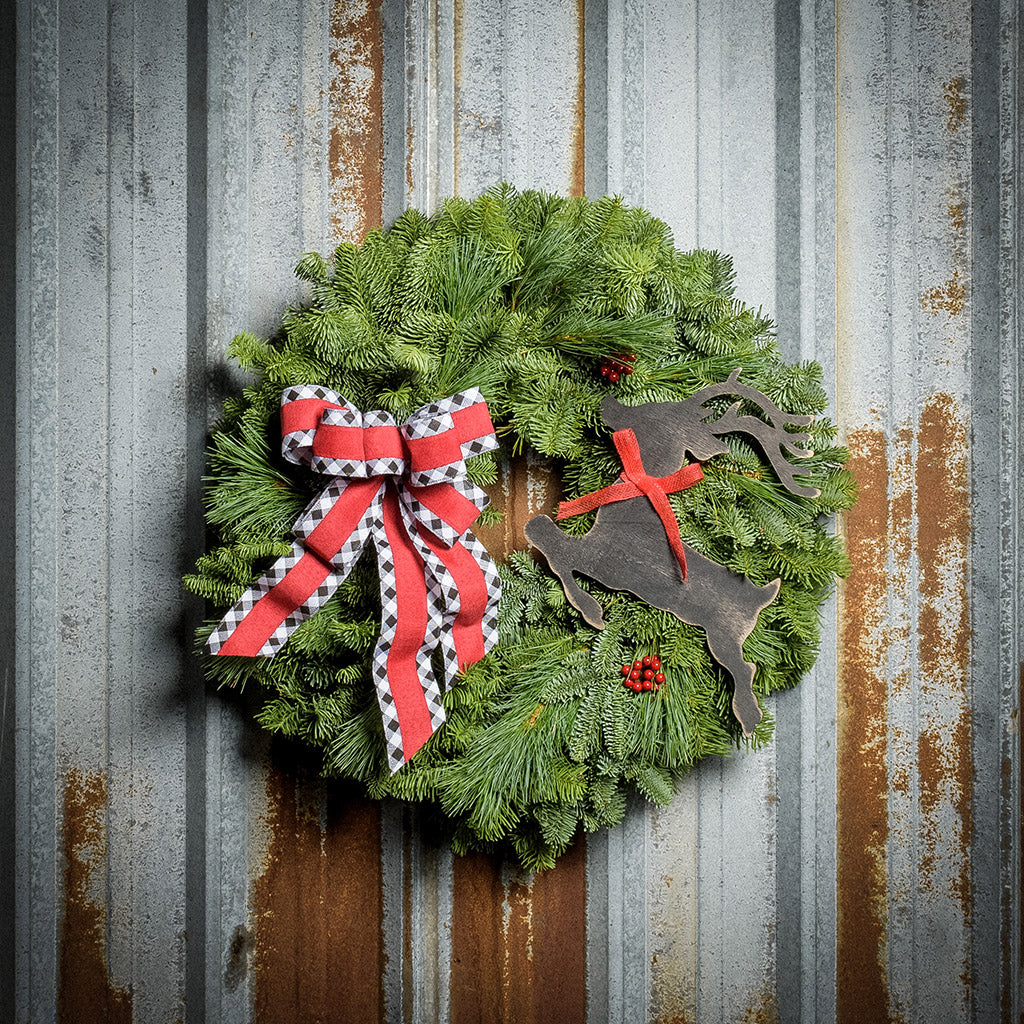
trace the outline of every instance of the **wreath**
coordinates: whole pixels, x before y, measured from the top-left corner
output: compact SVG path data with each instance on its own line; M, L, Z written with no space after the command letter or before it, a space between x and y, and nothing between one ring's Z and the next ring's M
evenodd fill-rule
M853 503L854 486L829 421L819 365L782 361L768 319L734 299L731 260L717 252L677 252L665 223L615 197L571 199L502 185L471 201L449 198L431 218L412 209L359 245L341 243L330 260L307 253L295 272L310 288L309 302L286 310L279 333L267 340L242 332L228 350L253 381L227 402L212 437L205 499L213 544L184 583L216 612L197 632L207 677L218 686L257 687L259 724L318 750L325 775L361 781L371 796L426 802L442 812L456 853L509 842L527 869L550 867L577 834L621 821L631 789L659 805L671 801L676 781L701 758L768 741L773 723L763 697L796 684L816 658L820 605L849 566L827 518ZM501 520L483 493L523 456L548 463L565 493L558 523L542 516L526 525L531 544L495 565L470 527Z

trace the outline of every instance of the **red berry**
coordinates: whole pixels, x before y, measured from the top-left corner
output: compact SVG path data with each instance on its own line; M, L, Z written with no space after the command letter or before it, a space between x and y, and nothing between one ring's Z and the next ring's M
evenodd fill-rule
M640 671L636 669L631 670L629 678L635 681L640 679Z
M608 366L606 364L602 364L600 370L601 375L607 377L610 371Z
M627 375L631 375L634 371L634 367L630 366L631 365L627 365L623 367L621 372Z
M665 682L665 675L661 672L657 672L653 677L656 683L660 684Z
M649 679L644 679L642 686L643 690L648 691L652 689L653 685L652 681Z
M620 378L620 374L615 370L610 370L607 375L608 380L612 383L616 383Z
M632 668L639 670L643 667L641 660L635 660L632 665Z
M636 358L635 353L625 353L622 358L629 362L635 362Z
M652 666L652 660L651 656L644 656L642 659L642 665L646 668Z
M625 664L627 665L623 665L621 670L623 676L629 676L632 668L631 665Z
M651 667L656 671L660 670L661 664L660 660L656 655L651 660Z

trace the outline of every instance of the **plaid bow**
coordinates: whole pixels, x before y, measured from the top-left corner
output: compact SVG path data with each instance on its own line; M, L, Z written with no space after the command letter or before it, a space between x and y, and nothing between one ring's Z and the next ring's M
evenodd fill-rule
M498 572L486 550L469 528L488 501L486 493L467 478L465 459L499 447L481 391L473 388L417 409L401 426L385 411L358 412L345 398L322 386L287 387L282 396L282 456L328 477L329 481L293 525L294 547L242 596L211 634L207 647L211 654L274 657L295 627L322 607L353 568L368 542L376 547L382 609L381 630L371 663L392 773L409 760L445 719L440 688L431 664L431 652L439 647L447 686L464 666L479 659L497 643Z

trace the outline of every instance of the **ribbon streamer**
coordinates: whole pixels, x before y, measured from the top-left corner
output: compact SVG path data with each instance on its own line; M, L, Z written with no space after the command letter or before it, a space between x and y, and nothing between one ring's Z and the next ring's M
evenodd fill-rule
M324 387L306 385L288 388L282 394L282 453L285 459L331 478L295 523L293 551L278 560L241 598L212 632L206 647L212 655L274 657L297 626L323 606L353 568L368 543L377 553L382 611L381 630L371 663L392 773L400 769L445 720L440 687L431 664L431 652L439 648L446 686L452 684L461 668L483 657L498 642L497 621L501 579L489 554L469 528L489 501L484 491L468 480L465 459L499 447L481 391L473 388L417 409L400 427L385 410L359 412L344 397Z
M601 506L644 495L648 498L662 522L668 540L685 580L687 576L685 553L675 516L667 499L667 495L689 487L704 478L699 463L690 464L670 475L662 477L650 477L644 469L638 441L632 428L613 432L612 438L623 464L623 480L588 495L558 504L557 520L595 510Z

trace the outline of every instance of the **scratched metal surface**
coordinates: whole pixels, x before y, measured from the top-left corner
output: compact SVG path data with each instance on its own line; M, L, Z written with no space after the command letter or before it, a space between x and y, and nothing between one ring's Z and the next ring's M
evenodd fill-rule
M37 2L17 5L17 92L0 82L5 124L17 120L17 141L0 173L18 203L3 295L17 328L0 348L0 378L12 383L3 430L16 485L4 499L17 568L0 594L0 616L17 643L0 704L0 1017L17 1021L338 1021L847 1022L1018 1021L1020 990L1021 404L1020 15L1017 4L775 2L377 0ZM183 601L177 579L201 546L202 438L223 394L238 385L221 354L236 329L269 332L299 289L289 274L294 261L455 192L469 196L502 178L564 192L617 192L664 218L682 247L705 245L734 254L739 295L775 315L787 356L818 359L861 486L861 503L842 523L856 569L827 610L820 661L799 689L774 700L778 738L766 751L699 766L666 810L634 806L622 827L579 844L557 869L534 878L484 857L458 859L426 842L415 811L323 786L302 752L272 743L251 723L245 701L206 692L187 653L198 608ZM487 542L509 549L524 518L553 497L542 467L509 470L507 529Z

